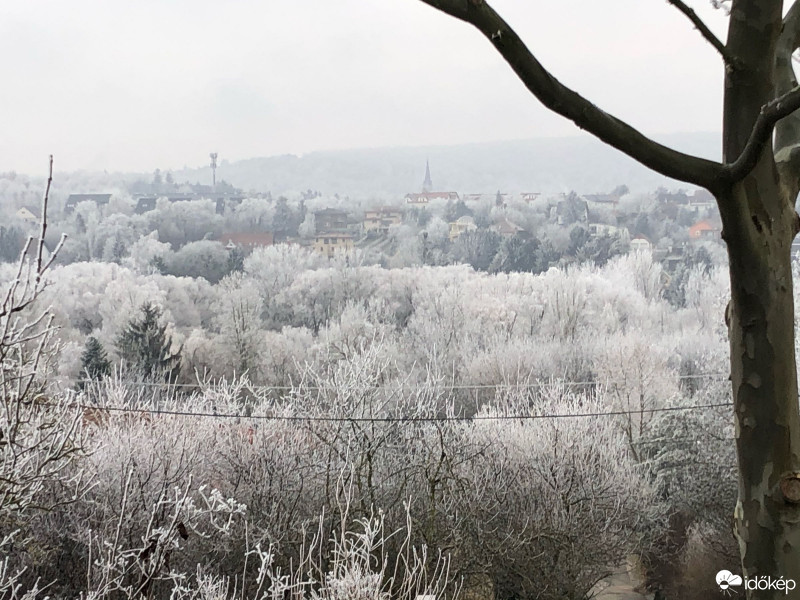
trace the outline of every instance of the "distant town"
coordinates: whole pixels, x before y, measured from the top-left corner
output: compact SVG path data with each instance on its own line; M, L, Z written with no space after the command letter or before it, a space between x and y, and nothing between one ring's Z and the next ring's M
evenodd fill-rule
M418 188L389 203L327 195L310 189L293 198L244 191L216 178L216 162L211 183L176 183L171 174L155 170L151 181L135 180L119 191L74 190L52 204L50 215L51 231L64 230L69 236L59 262L82 260L123 261L141 235L169 244L172 254L201 241L218 255L234 253L234 263L257 248L284 243L301 245L329 258L359 250L362 261L398 267L425 264L440 265L464 262L479 270L540 272L552 266L591 260L601 265L616 254L647 251L664 264L667 278L700 248L721 255L720 223L713 197L706 190L668 190L662 187L649 194L631 194L624 183L609 191L588 194L564 193L548 196L535 191L480 193L442 189L435 186L431 163L427 162ZM5 198L6 224L0 230L0 256L13 261L28 235L38 226L41 208L24 193ZM165 256L153 260L158 269L182 276L181 262ZM212 281L221 278L224 270L206 274ZM48 250L55 244L55 235L47 240Z

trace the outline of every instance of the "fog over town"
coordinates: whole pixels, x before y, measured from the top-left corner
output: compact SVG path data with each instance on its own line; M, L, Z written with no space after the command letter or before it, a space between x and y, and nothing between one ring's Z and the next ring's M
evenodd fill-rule
M0 102L0 361L0 600L66 599L339 600L700 600L734 589L760 599L757 576L778 575L749 566L742 500L749 493L772 497L782 520L799 501L800 466L747 450L792 430L797 401L792 280L800 271L800 246L793 243L795 185L793 132L794 88L775 85L783 100L754 112L754 135L723 134L723 77L748 70L724 41L735 3L626 0L566 3L460 0L169 2L11 2L0 8L0 75L8 83ZM769 419L748 403L794 393ZM545 77L517 45L510 25L557 81ZM735 252L742 243L769 269L769 278ZM749 462L780 478L763 489ZM777 329L789 336L764 358ZM778 309L757 294L786 295ZM760 201L775 192L782 208Z

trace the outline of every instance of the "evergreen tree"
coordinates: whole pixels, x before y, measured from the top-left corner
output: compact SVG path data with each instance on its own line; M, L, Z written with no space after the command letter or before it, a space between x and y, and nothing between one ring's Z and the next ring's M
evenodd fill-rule
M113 263L121 264L122 260L127 254L125 244L118 238L116 238L113 243L111 251L111 258Z
M692 270L684 263L679 263L674 268L664 292L664 298L673 306L677 308L686 308L686 285Z
M86 233L87 229L86 228L86 223L84 218L79 212L75 218L75 224L76 232L81 235Z
M456 203L449 200L445 208L445 220L448 222L453 222L463 216L474 216L473 212L466 204L463 200L459 199Z
M537 238L524 239L519 236L514 236L503 241L489 268L490 272L523 272L540 273L549 267L546 260L542 260L543 256L540 247L540 242Z
M91 335L87 340L86 345L81 357L81 380L79 384L79 389L83 389L87 381L100 380L110 373L111 364L107 357L107 353L98 339Z
M8 227L0 226L0 261L7 262L13 262L18 260L25 241L24 233L18 227Z
M242 272L244 268L244 253L240 247L236 246L229 251L227 263L227 269L228 273L235 272Z
M293 216L292 211L288 204L288 201L285 197L281 196L276 203L273 219L273 228L276 233L287 235L291 229Z
M418 209L413 207L409 213L410 220L412 221L416 220L416 222L419 227L423 227L427 226L430 221L432 216L430 212L425 208Z
M567 251L568 256L576 257L580 251L590 240L590 234L586 228L579 226L574 226L570 232L570 242Z
M181 358L180 349L173 353L171 336L166 332L167 324L160 324L161 310L152 303L148 302L142 305L139 316L133 318L119 336L116 343L117 349L121 359L139 372L145 380L153 380L162 379L169 382L174 382L179 374Z
M166 274L168 269L165 261L162 256L156 256L151 259L150 264L159 274Z

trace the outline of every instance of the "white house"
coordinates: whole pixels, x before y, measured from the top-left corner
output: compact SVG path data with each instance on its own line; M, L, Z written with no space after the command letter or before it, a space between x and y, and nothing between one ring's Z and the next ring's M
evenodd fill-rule
M16 217L27 224L32 225L37 225L40 223L40 219L38 215L39 211L32 207L24 206L17 210L15 214Z
M631 252L652 252L652 244L644 235L638 235L631 239L630 244L630 248Z

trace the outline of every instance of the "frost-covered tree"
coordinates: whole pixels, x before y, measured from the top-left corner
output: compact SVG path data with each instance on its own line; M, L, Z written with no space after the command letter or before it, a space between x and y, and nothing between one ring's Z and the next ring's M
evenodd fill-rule
M77 204L74 213L74 235L76 242L80 245L84 258L90 260L97 258L102 254L102 241L98 235L102 218L98 205L92 201L82 201Z
M244 270L254 281L258 287L264 304L264 319L269 326L277 328L293 324L287 316L291 311L291 306L283 301L284 293L303 272L318 268L325 262L319 254L297 245L279 244L269 247L256 249L244 262Z
M516 271L536 273L544 271L549 265L540 248L540 241L535 238L525 239L519 236L514 236L503 240L488 269L493 272L512 272Z
M81 380L79 386L81 389L85 387L85 383L84 379L90 381L99 380L108 375L111 370L111 364L104 348L98 339L91 335L87 340L84 350L81 356Z
M159 241L157 232L155 231L141 237L133 243L129 249L129 255L122 263L141 273L163 272L166 268L166 264L171 258L171 249L170 245Z
M275 210L270 200L262 198L246 198L229 213L226 218L228 228L233 230L244 231L271 231L273 227L273 217Z
M216 283L224 277L234 265L229 260L229 252L219 241L201 240L188 243L169 257L166 266L167 272L173 275L189 277L202 277L212 283Z
M738 548L730 526L730 507L736 503L736 465L734 432L725 407L701 411L691 411L683 414L665 412L654 415L648 433L639 443L640 458L650 474L657 491L672 515L661 531L656 530L652 545L643 555L643 565L647 574L649 591L667 598L675 597L700 600L720 592L715 582L708 580L707 573L729 568L730 563L737 560ZM723 403L727 396L727 381L720 379L696 382L699 387L694 396L696 402Z
M208 236L217 236L222 233L223 223L222 217L216 213L216 203L210 200L184 201L171 203L164 199L160 199L157 204L157 209L145 214L150 230L158 231L158 240L168 243L175 249L191 242L202 240Z
M213 307L216 324L219 329L222 346L220 354L221 360L229 364L231 371L240 374L252 371L257 367L261 326L262 301L257 288L253 281L240 273L233 273L222 280L217 287L218 299ZM252 372L249 378L253 379L256 374Z
M501 240L499 235L489 230L483 229L482 230L470 231L461 234L452 245L451 252L453 259L457 262L469 264L477 270L486 271L491 265L500 246Z
M156 380L174 381L180 372L181 350L173 350L172 336L168 332L166 323L160 323L162 312L158 306L148 302L140 306L140 314L132 318L116 340L116 346L119 356L134 373L141 376L145 381Z
M421 237L414 226L404 224L390 228L389 237L393 250L393 254L387 261L389 268L400 268L412 266L418 266L423 263L426 257L424 255L428 252L427 244L427 240L423 233Z
M653 487L645 482L612 423L586 419L525 419L476 422L466 436L470 447L483 449L462 473L461 490L469 490L460 498L459 509L469 515L464 521L466 542L491 578L496 598L537 598L545 600L589 597L590 590L632 551L644 546L643 528L653 526L664 516ZM603 398L579 398L557 387L532 397L523 393L508 393L502 408L485 408L481 416L528 416L537 415L602 411Z
M244 261L245 255L243 250L238 246L236 246L229 250L227 265L227 269L229 273L242 272L244 268Z
M307 213L305 218L298 228L298 232L299 236L305 239L312 239L316 232L316 228L315 217L314 213L309 211Z

